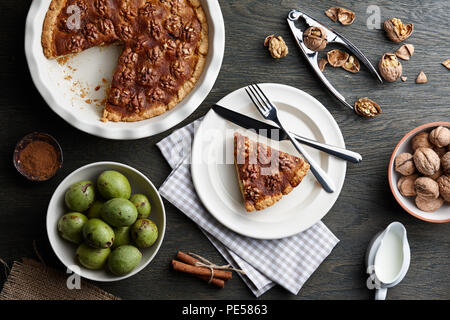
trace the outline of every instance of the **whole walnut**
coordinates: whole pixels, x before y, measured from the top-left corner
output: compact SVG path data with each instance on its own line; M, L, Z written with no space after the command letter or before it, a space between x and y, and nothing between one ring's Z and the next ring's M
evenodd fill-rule
M443 197L439 197L435 199L431 199L423 198L419 196L418 195L415 199L416 206L421 210L427 212L433 212L437 210L443 205L444 201Z
M431 148L433 147L429 141L429 133L427 132L420 132L413 137L411 141L411 146L414 151L417 149L422 147L427 148Z
M446 175L443 175L437 179L437 182L439 187L439 191L441 196L446 202L450 202L450 176Z
M419 177L417 174L407 176L403 176L398 180L397 185L399 191L404 197L416 196L416 193L414 185L415 180Z
M413 155L409 153L402 153L398 155L397 155L395 159L394 167L395 171L396 171L405 176L408 176L413 174L416 170L413 159Z
M438 147L445 147L450 144L450 131L447 127L439 126L431 131L429 137L429 141L433 144Z
M428 148L418 148L415 152L413 158L416 169L421 173L425 175L430 176L434 174L439 170L440 166L440 160L438 155L432 149Z
M420 177L415 180L414 185L415 191L417 195L418 196L424 198L430 199L434 199L438 198L439 194L439 186L437 182L432 179L428 177Z
M450 175L450 151L445 154L444 155L441 159L441 166L442 164L443 171L446 175Z
M307 48L311 49L309 50L317 51L325 49L328 43L326 33L322 28L318 27L310 27L305 30L303 37L303 40Z

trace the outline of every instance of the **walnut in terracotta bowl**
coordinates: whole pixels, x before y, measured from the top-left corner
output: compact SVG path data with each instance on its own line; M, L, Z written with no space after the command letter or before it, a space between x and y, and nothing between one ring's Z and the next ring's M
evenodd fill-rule
M419 126L406 134L397 144L390 159L388 170L388 177L390 188L396 200L404 210L413 216L422 220L435 223L450 222L450 176L445 171L447 164L446 153L450 159L450 152L445 153L439 152L444 148L450 151L450 141L448 137L450 126L450 122L434 122Z

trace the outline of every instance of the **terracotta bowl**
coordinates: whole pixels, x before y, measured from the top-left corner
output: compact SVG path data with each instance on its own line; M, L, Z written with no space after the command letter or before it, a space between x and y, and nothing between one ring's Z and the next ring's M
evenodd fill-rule
M422 125L408 132L397 144L391 156L388 169L388 177L389 183L392 193L396 200L405 211L415 217L428 222L441 223L450 222L450 204L445 203L441 208L433 212L426 212L417 208L414 201L415 197L406 197L401 195L397 187L398 180L401 178L401 174L400 174L394 170L394 161L397 155L404 152L413 153L411 146L411 139L417 134L424 131L430 132L434 128L438 126L445 126L450 128L450 122L434 122Z

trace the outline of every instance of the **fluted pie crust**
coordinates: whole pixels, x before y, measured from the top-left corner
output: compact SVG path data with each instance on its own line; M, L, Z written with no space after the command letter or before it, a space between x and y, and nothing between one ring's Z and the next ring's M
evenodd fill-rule
M298 157L279 151L259 142L256 142L245 136L235 132L234 139L234 162L240 189L244 200L245 209L249 212L256 210L262 210L274 204L281 199L283 195L289 194L293 189L299 185L307 173L310 167L306 161Z
M208 27L205 14L199 0L52 0L44 22L41 39L44 55L50 59L80 52L92 47L116 44L122 44L124 48L121 54L108 92L103 114L102 121L138 121L159 115L173 108L191 91L203 71L208 51ZM78 26L74 14L80 17Z

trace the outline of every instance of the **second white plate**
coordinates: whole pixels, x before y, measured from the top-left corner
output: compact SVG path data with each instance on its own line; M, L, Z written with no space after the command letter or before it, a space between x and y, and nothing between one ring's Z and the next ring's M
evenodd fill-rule
M262 239L276 239L291 236L312 226L325 216L338 198L344 182L346 170L346 162L305 146L308 152L328 174L336 186L336 191L330 194L324 191L310 171L300 185L274 205L264 210L249 213L245 210L237 179L233 162L233 134L237 130L275 148L295 155L297 151L289 141L276 142L256 136L252 131L246 130L222 118L212 110L205 117L195 135L192 151L191 168L193 182L199 197L207 209L217 220L230 229L245 236ZM277 84L260 84L262 89L280 110L280 116L289 129L303 136L336 146L345 147L342 134L333 117L321 103L303 91L289 86ZM243 88L229 94L217 103L222 106L260 120L264 120L251 103Z

